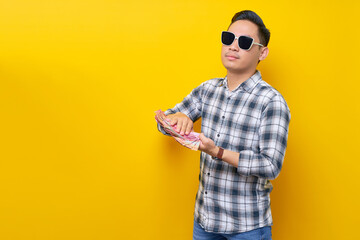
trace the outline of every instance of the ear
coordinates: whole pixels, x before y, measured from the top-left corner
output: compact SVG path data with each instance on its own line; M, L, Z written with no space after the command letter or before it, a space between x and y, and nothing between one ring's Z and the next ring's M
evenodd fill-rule
M263 47L261 50L259 57L260 62L261 61L264 60L267 56L269 52L269 51L268 47Z

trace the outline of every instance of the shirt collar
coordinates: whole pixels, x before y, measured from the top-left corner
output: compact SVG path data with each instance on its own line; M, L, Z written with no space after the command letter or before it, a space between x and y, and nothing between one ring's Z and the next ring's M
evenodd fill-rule
M235 92L239 90L240 89L242 89L248 92L251 92L253 89L262 78L261 74L259 70L256 70L256 71L252 76L235 88L232 92ZM226 75L222 82L221 81L219 86L223 86L224 87L228 90L230 91L228 88L227 81L227 77Z

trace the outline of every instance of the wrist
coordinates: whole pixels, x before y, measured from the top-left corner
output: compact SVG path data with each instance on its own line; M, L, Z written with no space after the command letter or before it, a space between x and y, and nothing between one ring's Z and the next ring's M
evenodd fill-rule
M215 146L215 147L211 153L210 155L213 157L217 157L217 155L220 149L219 147Z
M223 156L224 150L223 148L219 147L216 146L214 149L213 154L209 154L211 155L213 159L219 160L223 160Z

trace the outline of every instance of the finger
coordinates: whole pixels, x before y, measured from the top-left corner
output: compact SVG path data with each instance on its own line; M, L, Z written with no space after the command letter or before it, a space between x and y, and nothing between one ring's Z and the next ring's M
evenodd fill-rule
M191 131L193 126L192 125L191 121L189 121L186 128L186 135L188 135Z
M183 121L181 127L181 129L180 134L183 135L184 135L184 134L186 130L187 125L186 121Z
M164 120L165 119L167 118L165 114L163 113L162 112L161 116Z
M163 124L162 118L158 112L156 115L156 119L162 124Z
M167 116L162 112L158 112L157 115L158 118L163 119Z
M178 132L180 132L182 125L182 120L181 119L177 119L177 123L176 130Z
M187 129L188 121L186 120L184 120L182 126L181 131L181 135L184 135Z
M170 118L169 116L170 122L171 123L169 124L174 125L178 123L178 118L171 116Z
M201 134L200 132L199 137L202 142L202 133Z
M202 142L203 142L207 139L206 138L203 133L200 133L199 137Z
M163 121L164 119L164 117L160 114L158 114L157 117L160 121Z
M201 138L200 141L199 150L202 151L206 148L205 147L202 141L201 142Z

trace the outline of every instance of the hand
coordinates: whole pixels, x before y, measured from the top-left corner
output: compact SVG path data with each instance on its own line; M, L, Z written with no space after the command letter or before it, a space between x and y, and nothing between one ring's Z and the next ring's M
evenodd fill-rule
M215 145L214 141L209 138L205 137L206 136L202 133L200 133L200 137L199 135L201 141L200 143L199 150L204 152L214 157L217 155L219 148L216 146Z
M164 125L164 121L161 119L166 119L166 115L163 113L165 112L159 111L156 115L158 121L163 125Z
M166 118L169 119L171 125L174 126L176 123L176 128L175 130L182 135L184 135L184 133L187 135L192 131L193 127L193 122L186 114L179 112L176 113L167 115Z

